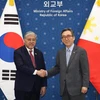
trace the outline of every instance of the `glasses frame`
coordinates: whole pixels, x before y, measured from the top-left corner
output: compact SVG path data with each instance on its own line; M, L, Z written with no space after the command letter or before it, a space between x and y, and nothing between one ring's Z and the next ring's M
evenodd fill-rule
M62 38L64 38L64 39L73 37L73 35L68 35L64 36L63 34Z

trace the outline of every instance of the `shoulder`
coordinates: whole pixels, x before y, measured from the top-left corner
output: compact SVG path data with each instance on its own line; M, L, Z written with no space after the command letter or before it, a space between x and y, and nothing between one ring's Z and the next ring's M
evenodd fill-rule
M64 48L59 49L57 53L59 54L60 53L64 53L66 50L65 46Z
M34 48L34 52L37 53L43 54L42 51L36 48Z
M26 49L25 46L22 46L14 50L14 52L18 52L23 50Z
M77 46L78 49L82 51L86 51L85 52L87 51L83 48L79 46Z
M76 51L81 54L83 55L87 55L87 51L83 48L79 46L76 46Z
M82 51L87 51L85 49L77 45L74 45L74 49Z

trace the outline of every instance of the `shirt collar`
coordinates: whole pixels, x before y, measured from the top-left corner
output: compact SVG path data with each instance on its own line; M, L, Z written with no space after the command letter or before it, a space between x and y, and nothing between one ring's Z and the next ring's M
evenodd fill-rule
M67 46L66 49L67 51L69 49L72 53L72 51L74 47L74 43L71 45L72 46L68 48Z
M26 48L29 54L30 49L26 47ZM34 54L34 47L32 50L32 54Z

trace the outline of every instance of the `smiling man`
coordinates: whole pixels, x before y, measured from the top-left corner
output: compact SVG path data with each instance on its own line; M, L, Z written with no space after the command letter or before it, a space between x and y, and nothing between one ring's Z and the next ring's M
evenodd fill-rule
M62 100L85 100L85 93L87 92L89 84L89 68L88 59L86 51L82 48L78 46L77 47L74 43L75 38L74 33L72 29L67 28L67 29L62 30L61 35L62 42L64 43L65 47L58 51L56 59L56 65L54 67L47 71L43 70L41 70L39 74L42 77L46 77L44 76L50 77L55 75L59 73L60 75L60 93L62 97Z
M21 47L14 51L14 60L16 67L17 71L16 72L15 89L15 94L16 100L40 100L40 95L43 96L44 96L45 92L46 92L47 80L46 78L42 78L37 75L37 71L41 69L46 69L45 66L44 59L43 55L41 51L35 48L37 37L37 36L34 32L30 31L26 33L24 37L24 43L25 45Z

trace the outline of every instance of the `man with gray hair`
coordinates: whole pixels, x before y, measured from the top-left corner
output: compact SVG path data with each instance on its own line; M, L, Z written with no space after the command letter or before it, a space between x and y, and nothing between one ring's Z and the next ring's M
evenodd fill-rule
M35 48L37 37L37 36L34 32L30 31L28 32L24 35L24 46L23 46L19 48L14 51L14 62L16 66L16 71L15 88L15 94L16 100L40 100L40 95L43 96L46 92L47 80L46 78L42 78L37 75L38 71L38 70L43 69L45 70L46 69L45 66L44 59L43 55L41 51Z

